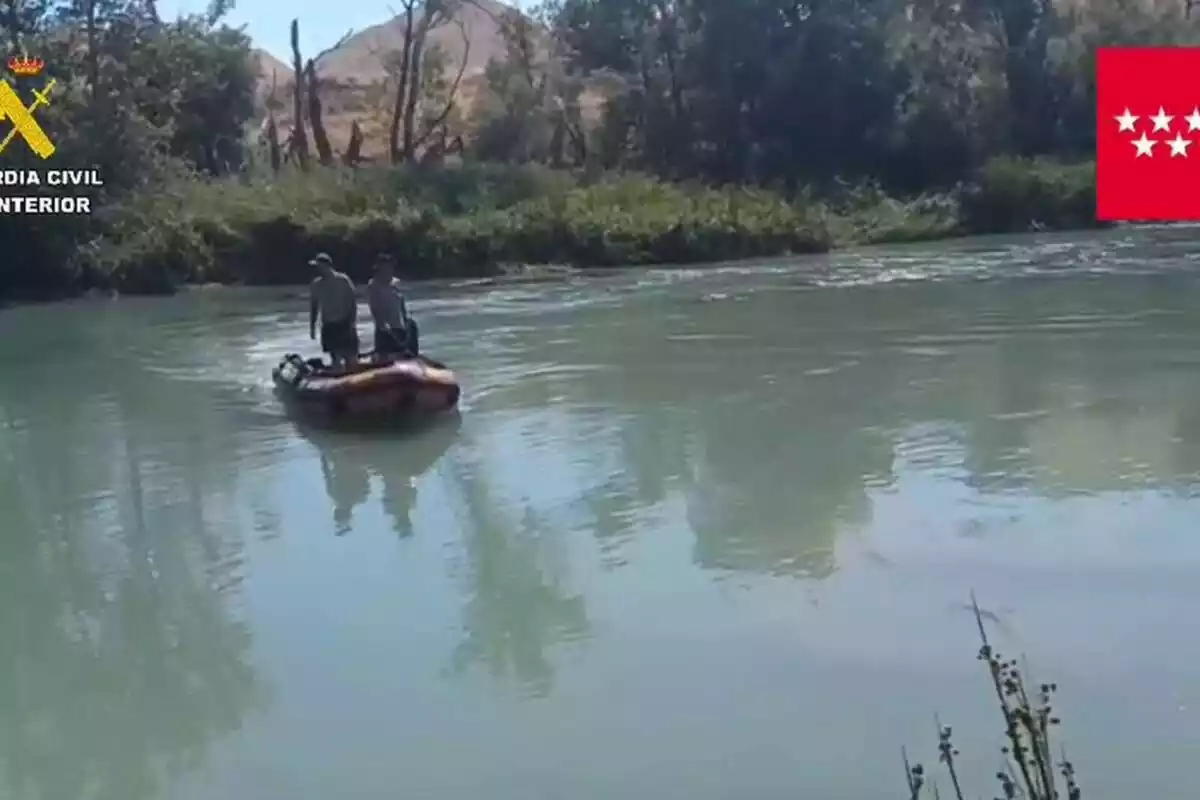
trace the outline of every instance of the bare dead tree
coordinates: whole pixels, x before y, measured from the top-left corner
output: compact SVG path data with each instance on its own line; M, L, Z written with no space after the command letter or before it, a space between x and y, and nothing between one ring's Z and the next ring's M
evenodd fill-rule
M313 59L309 59L306 64L305 71L308 114L319 162L323 166L331 166L334 160L333 153L324 124L322 107L319 96L319 86Z
M399 163L404 157L400 145L400 136L409 82L409 71L412 59L415 19L417 0L403 0L404 32L402 52L398 67L396 91L389 128L388 151L392 163Z
M415 32L411 50L404 110L403 115L403 148L405 160L412 161L416 153L416 112L421 100L422 73L426 42L431 30L443 24L448 17L447 12L453 0L425 0L424 12Z
M298 19L293 19L290 31L293 73L293 123L292 132L289 138L289 154L294 154L303 170L308 168L308 146L304 123L304 73L299 44Z
M307 168L309 152L304 120L306 116L312 129L313 141L317 149L319 164L330 167L334 162L333 151L323 122L323 110L320 99L320 84L316 71L316 64L328 53L342 46L353 34L352 30L343 35L335 44L323 50L314 58L304 62L301 55L299 44L298 19L294 19L291 24L291 42L294 78L293 93L293 134L290 140L289 151L294 153L302 168Z
M281 150L278 138L278 130L276 120L273 111L269 112L265 134L266 141L270 163L273 171L278 173L281 168L282 163Z
M576 166L582 166L586 163L588 156L587 137L577 103L569 106L561 96L555 96L553 100L558 117L558 124L565 135L566 139L565 143L570 145L573 161Z
M417 131L417 112L421 99L423 61L429 33L452 19L464 0L402 0L403 18L403 44L398 62L391 66L397 74L389 129L388 148L392 163L412 161L423 133Z
M282 157L282 163L287 164L295 162L299 163L301 159L301 149L298 143L297 136L297 129L293 126L288 132L284 142Z
M361 151L364 140L364 136L361 128L357 120L353 120L351 127L350 135L346 150L342 157L343 163L349 166L355 166L362 161L362 155Z
M455 77L447 91L446 102L442 110L430 120L426 129L411 145L411 152L415 153L418 148L422 147L433 133L440 130L444 141L448 133L446 129L446 122L456 107L457 96L469 59L471 43L465 27L461 21L456 22L462 36L463 42L463 56Z
M268 102L268 114L263 134L265 138L270 162L273 171L278 174L282 164L281 152L278 135L278 128L273 103ZM272 84L269 98L274 100L277 89L277 71L272 71Z

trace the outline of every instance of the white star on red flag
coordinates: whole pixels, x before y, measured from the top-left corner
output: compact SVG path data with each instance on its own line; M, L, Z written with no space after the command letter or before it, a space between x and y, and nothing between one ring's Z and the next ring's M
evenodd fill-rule
M1122 114L1118 115L1114 118L1117 122L1119 126L1119 132L1134 132L1134 127L1139 117L1132 114L1127 107Z
M1148 138L1144 132L1140 137L1132 142L1136 149L1136 157L1153 157L1152 148L1158 142Z
M1155 154L1154 146L1160 143L1170 147L1169 154L1171 158L1186 158L1190 155L1189 148L1195 138L1185 138L1182 131L1178 131L1173 138L1151 139L1145 131L1136 138L1128 139L1135 149L1134 158L1154 158ZM1176 117L1161 106L1156 113L1145 117L1154 124L1151 133L1158 132L1171 133L1171 123ZM1128 107L1123 112L1113 117L1118 126L1118 133L1136 133L1136 124L1141 117L1132 113ZM1188 115L1178 117L1188 125L1188 135L1200 134L1200 106L1196 106ZM1165 156L1167 151L1159 151Z
M1101 46L1096 48L1096 217L1103 221L1200 222L1200 127L1200 96L1195 76L1200 75L1200 46Z

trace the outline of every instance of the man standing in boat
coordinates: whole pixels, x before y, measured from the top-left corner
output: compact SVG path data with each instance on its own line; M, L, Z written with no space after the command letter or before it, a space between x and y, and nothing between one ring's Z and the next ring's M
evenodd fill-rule
M316 339L316 325L319 314L321 320L320 339L322 350L329 353L334 366L343 368L355 365L358 361L359 341L356 325L357 317L357 301L354 284L347 275L334 269L332 259L326 253L320 253L308 263L320 273L311 285L310 316L310 338Z
M384 253L376 257L374 277L368 283L368 300L375 327L374 346L377 357L395 355L417 357L419 348L419 332L415 321L409 316L405 298L401 290L399 281L395 278L392 258Z

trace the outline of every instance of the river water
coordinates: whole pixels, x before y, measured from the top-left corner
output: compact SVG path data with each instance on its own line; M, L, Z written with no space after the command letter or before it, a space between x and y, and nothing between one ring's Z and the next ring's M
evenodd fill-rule
M305 431L284 417L269 387L269 369L283 351L310 352L301 290L199 290L171 299L84 302L0 311L0 797L18 800L308 800L398 798L871 798L903 795L900 748L933 765L937 715L952 726L970 786L991 797L1002 728L981 663L969 596L976 592L998 647L1059 686L1064 740L1090 798L1182 796L1198 789L1194 763L1200 739L1200 644L1191 627L1200 607L1200 282L1195 229L1149 229L986 240L696 270L630 271L544 283L414 288L426 351L457 369L465 386L461 421L417 432L371 436Z

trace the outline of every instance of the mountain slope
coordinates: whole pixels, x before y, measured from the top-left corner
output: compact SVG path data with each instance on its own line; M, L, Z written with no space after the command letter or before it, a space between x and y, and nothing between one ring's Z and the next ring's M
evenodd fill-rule
M454 74L466 55L467 61L466 75L482 72L491 60L504 57L506 50L498 19L514 10L493 0L475 0L471 3L464 3L453 19L429 32L427 47L439 47L448 55L448 67ZM337 48L324 55L317 63L322 78L343 83L369 84L384 80L387 75L385 64L389 54L394 57L402 51L404 41L405 17L397 16L390 20L357 33ZM469 48L464 41L464 32L469 40Z
M359 32L320 57L316 64L327 131L336 150L344 150L352 123L357 120L366 137L363 150L365 156L379 156L384 152L391 107L394 101L391 89L385 88L388 62L399 59L404 47L405 17L401 15ZM447 55L446 70L452 78L466 58L466 68L458 99L460 107L468 112L484 81L484 71L491 60L504 58L507 50L500 22L505 15L520 12L495 0L473 0L463 3L452 19L430 31L425 48L439 47ZM282 136L290 129L292 73L291 65L264 51L255 50L259 77L258 97L264 112L268 101L273 100Z

